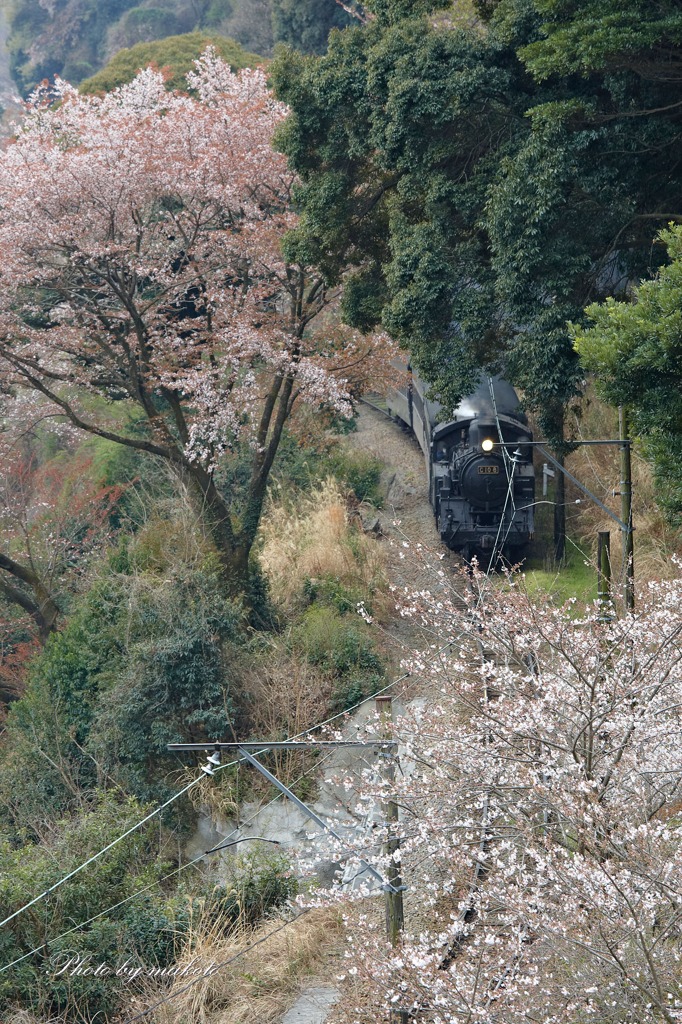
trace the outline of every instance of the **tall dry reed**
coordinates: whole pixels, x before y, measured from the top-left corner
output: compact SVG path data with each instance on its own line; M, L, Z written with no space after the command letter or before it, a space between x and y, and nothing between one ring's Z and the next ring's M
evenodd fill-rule
M366 600L386 592L383 552L379 543L351 522L343 492L335 479L329 477L309 495L300 499L295 506L290 502L282 504L270 503L262 521L260 559L269 579L273 598L287 612L295 611L303 598L306 581L317 579L334 579Z
M224 923L205 914L199 918L176 962L176 967L190 966L197 971L240 957L208 977L201 977L185 992L180 991L187 983L187 978L174 981L164 995L177 995L153 1013L156 1024L275 1024L292 1003L309 978L321 971L327 957L334 955L340 942L341 926L338 912L329 908L311 911L282 927L282 919L267 920L255 929L237 928L228 934L224 934ZM160 992L151 986L136 999L139 1006L144 1009L158 1000Z

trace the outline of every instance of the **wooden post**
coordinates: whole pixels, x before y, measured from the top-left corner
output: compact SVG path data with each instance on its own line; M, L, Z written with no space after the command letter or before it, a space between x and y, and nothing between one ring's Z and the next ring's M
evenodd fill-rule
M385 915L387 936L394 947L400 944L404 927L404 912L402 888L401 868L399 854L400 842L396 832L399 822L399 810L395 800L389 798L384 805L383 812L388 829L388 837L383 851L388 858L387 881L393 889L385 892ZM392 699L390 695L383 695L375 697L375 706L381 720L382 730L387 739L391 736L391 725L393 721ZM388 755L383 773L392 790L395 779L395 765L392 755ZM394 1010L390 1015L395 1024L407 1024L409 1017L408 1010Z
M564 460L564 455L562 451L556 458L560 465L561 470L555 478L553 518L554 536L554 557L557 567L561 565L565 559L566 541L566 515L565 478L563 470Z
M628 435L629 428L627 410L624 406L619 406L619 438L623 443L620 448L620 457L621 477L620 484L621 506L621 519L624 525L623 534L624 597L626 610L633 610L635 605L634 582L634 554L633 531L632 497L631 456L631 447Z
M598 536L597 558L598 568L598 597L599 617L601 622L608 622L611 617L611 570L610 547L610 531L599 531Z

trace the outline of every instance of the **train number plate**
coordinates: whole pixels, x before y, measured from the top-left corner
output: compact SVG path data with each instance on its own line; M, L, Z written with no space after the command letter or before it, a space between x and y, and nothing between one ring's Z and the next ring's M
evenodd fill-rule
M484 465L478 467L478 473L484 475L489 475L499 474L499 466L493 465Z

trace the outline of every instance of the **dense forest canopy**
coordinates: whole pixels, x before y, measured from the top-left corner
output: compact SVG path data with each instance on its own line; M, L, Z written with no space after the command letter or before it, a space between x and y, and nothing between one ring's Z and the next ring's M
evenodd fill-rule
M654 272L665 256L652 242L657 230L679 214L682 188L680 78L676 57L681 27L677 4L643 2L624 13L619 2L611 7L511 0L477 4L481 21L473 29L447 17L448 3L403 4L397 0L367 0L365 23L331 37L328 53L315 61L290 51L277 58L273 71L278 93L293 111L280 133L280 144L303 181L297 193L303 214L300 226L287 242L291 250L315 254L332 282L349 261L356 271L345 283L344 307L347 320L366 329L380 323L411 350L416 364L450 405L469 388L477 365L500 370L520 386L549 438L562 441L565 407L580 390L583 375L567 324L583 321L586 303L625 293L628 283Z

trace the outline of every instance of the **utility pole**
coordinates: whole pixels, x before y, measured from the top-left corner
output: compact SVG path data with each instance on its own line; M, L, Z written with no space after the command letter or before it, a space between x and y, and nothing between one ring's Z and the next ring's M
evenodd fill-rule
M634 554L633 531L632 499L631 450L627 407L619 406L619 437L622 443L620 449L620 466L621 476L620 485L621 507L621 519L624 525L623 532L623 557L625 606L627 610L633 610L635 605L634 584Z
M400 944L404 927L403 885L402 884L400 858L400 841L396 833L399 822L399 812L397 802L389 796L383 807L383 814L387 827L388 836L384 848L384 853L388 859L387 878L388 885L385 890L385 915L387 936L394 947ZM391 726L393 722L392 698L389 694L375 697L375 706L380 718L383 738L391 739ZM382 755L386 758L383 776L389 784L390 790L393 791L395 779L394 751L387 751ZM392 1021L396 1024L407 1024L409 1017L408 1010L394 1010L391 1014Z
M610 531L599 531L598 536L597 556L598 576L598 604L600 621L607 622L611 620L611 570L610 547Z
M566 541L566 525L564 456L563 452L557 455L557 461L560 471L555 481L555 489L553 515L554 559L557 567L565 561Z
M400 864L399 814L397 802L392 798L395 781L395 760L398 744L392 737L392 697L385 695L374 698L382 726L382 739L370 741L270 741L214 741L205 743L167 744L167 750L175 752L186 751L196 753L211 751L208 762L201 770L211 777L221 766L221 751L232 751L253 767L316 824L343 845L347 845L341 836L319 815L300 799L258 760L258 756L273 750L311 750L343 748L368 748L377 750L379 756L386 758L383 776L389 784L390 794L382 809L387 827L387 840L383 851L389 861L385 878L372 864L359 857L362 867L379 882L385 895L386 926L388 938L394 947L401 945L404 928L403 892L406 887L402 884ZM411 1017L410 1010L391 1010L391 1021L395 1024L408 1024ZM217 852L219 846L208 852Z

